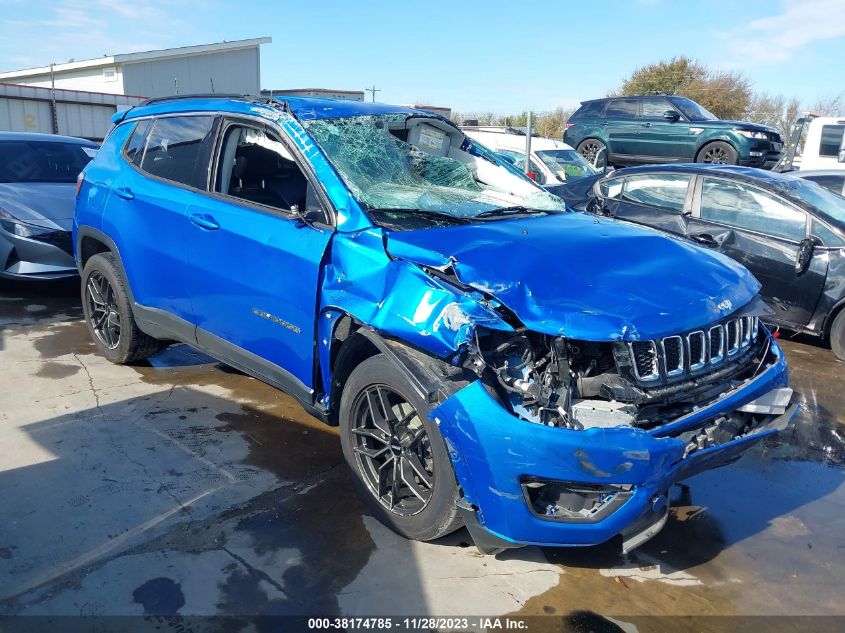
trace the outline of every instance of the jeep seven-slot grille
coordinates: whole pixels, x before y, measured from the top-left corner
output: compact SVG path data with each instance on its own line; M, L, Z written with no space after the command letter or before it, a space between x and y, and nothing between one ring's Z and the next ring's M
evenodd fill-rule
M757 338L759 330L759 321L757 317L737 317L701 330L697 330L681 335L669 336L659 340L636 341L628 344L634 375L640 381L646 383L656 381L662 378L672 378L693 373L719 365L729 358L734 358L739 352L748 348Z

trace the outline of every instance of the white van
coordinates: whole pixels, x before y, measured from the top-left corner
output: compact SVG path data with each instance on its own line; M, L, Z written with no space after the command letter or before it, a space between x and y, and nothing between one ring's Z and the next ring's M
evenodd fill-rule
M812 113L803 113L793 122L788 146L775 170L779 171L835 170L845 170L845 116L841 117L818 116Z

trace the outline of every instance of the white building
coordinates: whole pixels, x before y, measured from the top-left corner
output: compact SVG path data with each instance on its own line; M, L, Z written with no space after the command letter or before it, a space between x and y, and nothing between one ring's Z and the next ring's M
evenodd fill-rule
M260 45L271 43L271 37L251 39L107 56L95 59L75 61L36 68L0 73L0 82L37 87L51 87L53 80L57 89L150 97L198 93L260 94Z

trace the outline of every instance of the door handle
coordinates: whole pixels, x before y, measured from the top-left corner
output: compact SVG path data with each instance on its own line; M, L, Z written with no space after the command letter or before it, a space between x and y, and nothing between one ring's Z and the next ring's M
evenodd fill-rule
M641 125L644 127L652 127L652 124L650 122L646 122Z
M717 247L718 243L712 235L708 233L702 233L698 234L690 234L689 237L693 240L702 245L712 248Z
M219 229L219 225L217 222L212 216L204 214L192 214L190 217L190 221L197 226L207 230L215 230Z
M135 198L134 194L130 188L126 187L119 187L114 190L116 195L121 198L127 200L131 200Z

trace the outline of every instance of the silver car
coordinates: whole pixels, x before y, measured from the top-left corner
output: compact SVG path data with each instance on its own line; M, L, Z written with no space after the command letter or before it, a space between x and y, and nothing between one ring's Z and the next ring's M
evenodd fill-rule
M74 212L77 176L96 153L99 145L85 139L45 134L0 132L0 277L23 279L53 279L77 275L77 269L73 258L71 233Z

